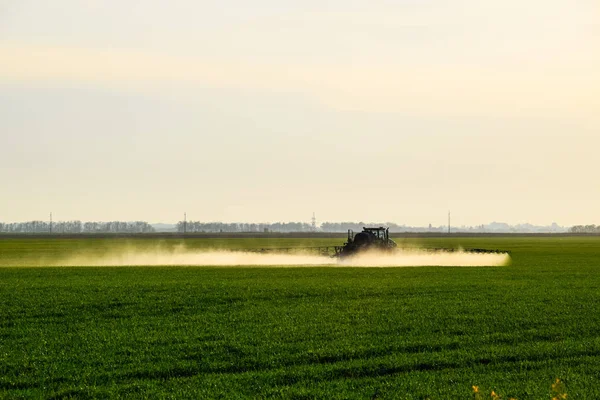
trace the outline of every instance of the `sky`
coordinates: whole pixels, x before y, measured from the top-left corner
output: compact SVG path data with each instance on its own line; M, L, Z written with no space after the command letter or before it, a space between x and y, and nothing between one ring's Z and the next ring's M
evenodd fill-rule
M397 0L345 1L121 0L0 0L0 222L46 219L50 211L56 220L137 220L175 222L187 211L188 220L246 222L309 221L314 211L318 221L388 221L416 226L443 225L451 209L455 225L477 225L494 221L567 225L600 223L598 155L600 151L600 2L596 0Z

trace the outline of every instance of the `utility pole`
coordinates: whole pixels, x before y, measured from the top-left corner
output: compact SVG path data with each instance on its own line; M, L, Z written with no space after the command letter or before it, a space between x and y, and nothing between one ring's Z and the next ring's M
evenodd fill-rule
M52 212L50 212L49 225L49 233L52 234L52 223L53 225L52 216Z
M317 228L316 225L316 217L314 212L313 211L312 222L312 228L313 232L316 232Z
M448 234L452 233L451 232L451 214L449 210L448 212Z
M187 230L187 214L188 213L184 212L184 218L183 227L183 231L184 235L186 234Z

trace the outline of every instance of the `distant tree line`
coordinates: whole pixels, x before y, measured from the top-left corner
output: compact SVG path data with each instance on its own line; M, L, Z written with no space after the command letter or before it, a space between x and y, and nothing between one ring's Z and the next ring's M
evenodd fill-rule
M292 232L315 232L337 233L351 231L358 232L362 231L363 227L389 227L391 233L420 232L445 233L449 230L447 225L437 226L430 225L425 227L411 226L389 222L324 222L316 227L308 223L299 222L257 223L233 223L211 222L188 221L184 228L184 221L179 221L176 226L176 231L180 233L208 233L277 232L287 233ZM528 233L551 233L568 232L567 228L561 227L554 223L548 226L536 226L529 224L510 225L505 223L494 222L490 224L474 226L451 226L451 232L486 233L484 232L507 233L523 232Z
M569 232L574 233L600 233L600 226L592 225L578 225L570 228Z
M403 225L390 222L369 222L365 223L361 222L324 222L319 229L324 232L344 232L350 229L356 232L367 226L377 227L381 226L390 228L390 232L396 233L415 232L427 232L444 233L448 232L448 225L436 226L429 225L424 227ZM505 223L500 223L494 222L486 225L468 226L450 226L451 232L478 233L554 233L567 232L567 228L562 227L554 223L547 226L538 226L527 224L510 225Z
M314 230L311 224L299 222L277 223L224 223L218 222L180 221L176 225L177 232L181 233L185 232L190 233L200 233L204 232L209 233L222 232L237 233L248 232L248 233L255 232L310 232Z
M125 222L120 221L102 222L61 221L57 222L39 221L27 221L29 222L11 223L0 223L0 233L62 233L66 234L89 233L151 233L156 231L149 223L143 221Z
M347 232L348 230L352 230L356 232L362 231L363 227L385 227L390 229L390 232L400 233L407 232L443 232L447 230L447 227L435 227L431 226L427 227L412 227L389 222L370 222L366 223L362 222L325 222L320 225L320 230L324 232Z
M389 227L391 233L416 232L433 232L444 233L448 231L448 226L438 226L416 227L387 222L324 222L318 226L314 227L310 223L299 222L255 223L226 223L220 222L180 221L175 225L171 225L176 232L199 233L245 233L279 232L283 233L296 232L325 232L329 233L344 232L351 230L358 232L365 226L378 227ZM121 221L101 222L83 222L75 220L54 222L50 225L50 221L33 221L14 223L0 223L0 233L24 234L41 233L71 234L86 233L153 233L157 230L147 222L141 221L125 222ZM549 226L536 226L528 224L522 224L513 226L503 223L495 222L487 225L451 227L451 232L522 232L541 233L545 232L600 233L600 226L592 225L584 225L574 226L569 229L553 224Z
M190 233L214 233L271 232L281 232L285 233L294 232L314 232L314 231L331 233L340 232L345 232L350 229L354 231L362 231L362 228L368 226L380 226L389 227L391 232L422 232L426 231L437 232L444 232L448 227L411 227L388 222L384 223L342 222L325 222L315 228L311 224L302 222L254 223L236 223L208 222L190 221L184 223L184 221L179 221L176 226L177 232L181 233L185 232Z

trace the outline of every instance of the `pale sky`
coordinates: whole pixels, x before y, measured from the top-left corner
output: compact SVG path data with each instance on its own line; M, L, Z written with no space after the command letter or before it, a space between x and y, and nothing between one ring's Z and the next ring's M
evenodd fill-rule
M136 220L176 222L186 210L189 219L205 221L309 221L314 210L319 221L387 221L423 226L444 224L450 208L455 226L494 222L574 225L600 222L600 4L599 0L387 0L221 1L175 0L0 0L0 222L45 219L51 210L57 220Z

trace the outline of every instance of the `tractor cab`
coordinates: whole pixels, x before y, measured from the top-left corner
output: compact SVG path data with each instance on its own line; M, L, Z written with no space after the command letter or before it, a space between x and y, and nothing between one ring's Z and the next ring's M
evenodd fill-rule
M386 228L380 227L378 228L363 228L363 232L367 232L374 236L376 238L381 241L387 242L389 239L389 228Z

